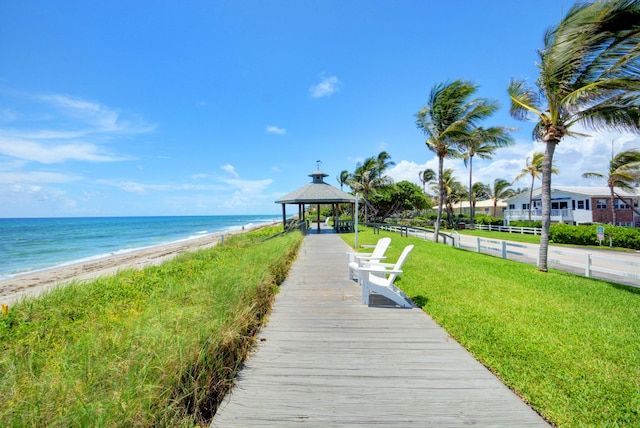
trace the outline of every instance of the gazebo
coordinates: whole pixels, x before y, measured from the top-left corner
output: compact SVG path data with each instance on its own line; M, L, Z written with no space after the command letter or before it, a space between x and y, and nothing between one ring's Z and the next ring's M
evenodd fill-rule
M320 234L320 205L331 205L334 216L334 230L337 232L350 232L354 231L354 220L356 197L332 186L324 182L323 178L329 176L318 168L315 172L308 175L312 178L312 182L286 195L275 201L275 203L282 204L283 224L286 228L286 204L298 205L298 218L305 221L305 205L317 205L318 208L317 229ZM338 208L340 204L350 204L352 220L346 221L337 219Z

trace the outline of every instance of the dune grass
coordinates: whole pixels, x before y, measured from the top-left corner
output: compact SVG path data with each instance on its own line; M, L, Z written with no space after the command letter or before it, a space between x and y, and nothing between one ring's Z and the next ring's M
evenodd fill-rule
M391 236L392 244L387 254L392 261L397 258L405 245L414 244L415 248L403 267L404 273L396 283L452 336L542 415L559 427L590 426L640 426L640 289L582 277L559 271L539 272L532 266L386 232L375 234L369 229L359 233L359 244L374 244L380 237ZM344 234L345 241L353 246L354 234Z
M187 426L209 423L220 401L230 386L237 370L253 341L253 336L268 312L278 284L284 279L302 238L298 233L266 239L277 232L273 227L229 238L225 245L182 255L169 262L142 270L129 270L85 284L57 288L36 299L26 300L11 307L8 316L0 315L0 426Z

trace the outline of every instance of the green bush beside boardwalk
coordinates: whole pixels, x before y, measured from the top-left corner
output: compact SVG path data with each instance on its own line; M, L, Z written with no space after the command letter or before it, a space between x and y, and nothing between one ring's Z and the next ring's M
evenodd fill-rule
M11 307L8 316L0 316L0 426L165 426L169 427L192 426L209 422L219 401L224 395L253 340L253 335L268 312L279 283L283 280L302 240L299 232L268 239L277 229L268 228L226 239L225 245L182 255L158 267L127 271L86 284L55 289L38 299L28 300Z
M640 289L582 277L554 270L543 274L532 266L386 232L375 234L369 229L359 233L359 244L374 244L380 237L389 236L393 239L386 256L392 261L398 257L405 245L414 244L415 248L403 266L404 274L395 282L450 334L535 409L554 424L563 427L586 426L640 426ZM350 245L354 245L354 234L342 235Z

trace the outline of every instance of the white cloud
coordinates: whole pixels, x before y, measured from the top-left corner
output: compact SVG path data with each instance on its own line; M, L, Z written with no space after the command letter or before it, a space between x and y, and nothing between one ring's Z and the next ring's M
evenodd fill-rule
M223 170L235 178L238 178L239 176L235 170L235 167L229 164L224 164L226 165L221 166L222 171Z
M399 162L394 166L388 170L387 174L396 182L403 181L408 181L422 186L419 176L420 171L430 168L437 172L438 168L437 157L423 164L418 164L412 161L403 160Z
M50 172L34 171L18 171L16 172L0 172L0 183L6 184L19 183L25 186L25 183L66 183L81 180L81 177L74 175Z
M209 177L209 175L204 173L199 173L201 174L195 174L191 175L191 178L195 180L197 180L204 179Z
M18 116L13 110L7 109L0 109L0 121L6 122L10 122L15 121L18 117Z
M600 133L588 132L576 127L577 132L591 135L577 138L564 138L557 147L554 156L554 165L560 172L552 176L552 185L579 186L602 186L607 184L599 180L582 178L583 173L592 171L606 174L612 154L612 141L614 154L627 149L640 147L640 137L632 134L623 134L610 132ZM532 141L518 141L515 145L497 150L492 159L473 158L473 182L492 184L497 177L512 182L525 166L526 158L532 156L534 152L544 152L545 148L544 144ZM418 176L419 171L430 168L437 172L438 168L438 158L432 154L432 158L423 164L405 160L399 162L387 172L396 181L406 180L421 185ZM464 185L468 187L469 171L461 159L445 159L444 168L453 168L455 177ZM529 176L514 182L513 188L529 187L532 183ZM537 178L533 187L539 187L541 183Z
M152 192L167 192L200 191L222 191L229 190L221 186L211 185L176 184L157 184L143 183L131 181L103 180L98 180L97 183L100 184L118 188L128 193L145 194Z
M7 139L0 137L0 153L10 157L47 164L52 164L70 161L103 162L109 162L127 160L133 159L129 157L110 155L97 145L89 143L79 142L72 142L65 144L59 144L51 146L32 141L24 140Z
M259 194L268 186L273 183L273 179L255 180L231 179L227 179L222 181L228 184L237 189L244 194L251 195Z
M311 86L309 90L312 97L317 98L331 95L339 90L339 87L341 83L339 79L335 76L331 75L326 75L321 77L321 81L316 84Z
M280 128L276 126L272 125L270 125L266 127L266 132L273 134L280 135L285 135L286 133L286 129Z
M39 99L59 109L66 115L85 123L91 127L93 132L121 133L134 134L150 132L155 129L156 125L149 125L139 121L124 120L120 116L120 112L99 103L85 100L64 95L42 95Z

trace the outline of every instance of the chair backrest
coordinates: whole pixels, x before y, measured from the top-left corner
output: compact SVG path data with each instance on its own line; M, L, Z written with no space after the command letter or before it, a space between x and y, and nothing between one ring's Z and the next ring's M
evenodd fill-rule
M382 258L384 255L391 242L391 238L387 237L386 237L379 239L372 253L372 258Z
M407 258L410 253L414 247L414 245L409 245L404 248L404 249L393 268L393 270L401 270L403 265ZM389 284L393 284L394 281L397 275L398 274L391 274L388 279L389 283Z

